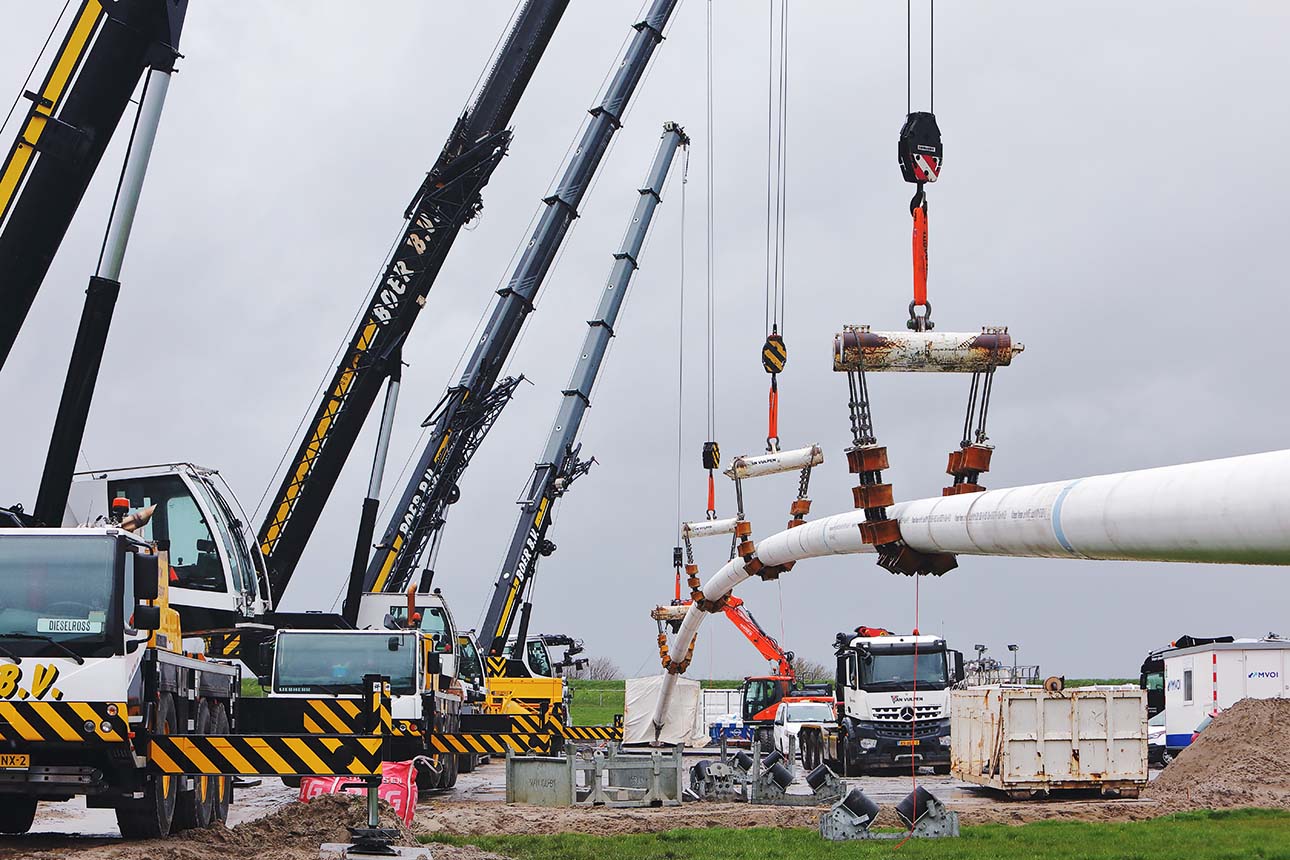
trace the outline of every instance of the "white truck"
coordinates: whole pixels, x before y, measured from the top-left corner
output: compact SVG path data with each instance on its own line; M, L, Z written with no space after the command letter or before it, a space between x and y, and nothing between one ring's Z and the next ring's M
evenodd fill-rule
M465 649L442 595L437 588L430 594L367 593L362 596L358 616L359 629L287 629L276 632L272 650L272 671L268 686L269 699L274 701L274 719L279 719L285 705L292 730L320 734L339 729L355 730L365 675L389 676L394 737L385 748L390 760L418 762L417 781L421 790L451 788L460 772L474 770L479 754L439 754L428 746L428 733L459 733L467 692L458 678L460 652ZM248 717L252 718L257 704L248 702Z
M962 653L948 649L946 641L935 635L896 635L859 627L857 634L881 633L886 635L838 634L834 644L837 661L836 691L838 719L836 729L824 735L824 761L842 774L850 776L915 765L932 767L938 774L950 772L950 724L948 706L949 689L964 678Z
M0 530L0 834L16 834L29 830L38 804L84 796L89 807L113 808L124 837L155 837L225 819L232 794L231 778L224 776L165 776L149 772L150 739L159 735L229 734L240 685L239 667L183 655L178 615L169 605L166 551L120 527Z
M1290 640L1269 637L1264 639L1239 639L1229 642L1216 642L1163 652L1165 692L1165 745L1169 754L1175 755L1191 743L1193 735L1204 719L1244 698L1290 698Z

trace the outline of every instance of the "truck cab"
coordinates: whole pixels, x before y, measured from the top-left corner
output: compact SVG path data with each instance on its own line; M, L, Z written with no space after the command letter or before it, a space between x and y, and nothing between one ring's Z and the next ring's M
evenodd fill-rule
M182 634L178 613L168 606L166 557L151 542L122 527L0 530L0 833L21 833L30 827L38 802L63 801L81 794L89 807L114 808L124 836L159 836L184 827L205 826L226 816L231 790L228 780L202 778L202 792L192 778L160 777L148 773L149 738L158 734L227 733L240 681L237 667L180 654Z
M269 693L269 699L300 701L288 720L300 722L295 731L326 733L357 716L364 675L389 676L394 737L387 747L393 761L428 760L431 766L418 768L418 785L423 789L452 787L461 764L456 756L439 756L426 746L427 734L459 731L466 691L458 679L460 638L445 600L437 590L429 594L367 593L360 598L357 629L282 629L275 635ZM248 713L254 713L257 705L247 704ZM474 759L464 763L469 771Z
M948 773L950 761L949 689L963 678L962 653L948 649L946 641L935 635L854 636L840 633L835 642L837 665L838 734L833 756L849 776L892 768L907 768L912 764L932 767L939 773Z

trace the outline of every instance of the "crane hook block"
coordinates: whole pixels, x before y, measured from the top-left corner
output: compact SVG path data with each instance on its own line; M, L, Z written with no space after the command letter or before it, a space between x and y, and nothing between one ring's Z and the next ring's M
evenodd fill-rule
M905 182L920 184L936 182L940 171L943 158L941 135L934 114L927 112L909 113L900 133L898 148L898 157Z
M781 335L771 334L767 338L762 350L762 363L766 373L775 374L782 372L787 362L787 348Z
M709 470L716 470L720 468L720 456L718 443L714 441L707 441L703 443L702 456L703 468Z

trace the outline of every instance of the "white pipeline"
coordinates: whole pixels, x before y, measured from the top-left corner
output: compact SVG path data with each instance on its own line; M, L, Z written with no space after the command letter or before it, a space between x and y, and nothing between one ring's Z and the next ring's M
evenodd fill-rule
M902 538L915 550L970 555L1242 564L1290 565L1290 450L901 503L889 508L889 515L900 521ZM827 517L769 536L757 544L757 557L768 566L820 556L872 551L860 539L858 524L865 518L862 510ZM748 577L741 558L734 558L712 576L701 589L708 600L720 598ZM685 654L706 613L691 605L670 651ZM676 676L668 676L654 714L656 726L662 718Z

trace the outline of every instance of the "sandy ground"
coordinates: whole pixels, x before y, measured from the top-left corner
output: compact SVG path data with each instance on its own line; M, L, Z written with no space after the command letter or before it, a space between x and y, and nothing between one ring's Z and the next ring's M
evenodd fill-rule
M957 812L964 825L991 823L1016 824L1054 818L1102 821L1140 820L1187 809L1245 806L1290 807L1290 700L1241 703L1218 717L1197 742L1144 791L1142 799L1104 799L1096 796L1014 801L946 776L920 775L919 782ZM17 839L0 839L0 858L84 858L88 860L222 860L253 855L257 860L300 860L317 857L320 842L345 841L346 826L362 819L361 801L327 797L306 805L293 804L296 792L268 778L261 786L238 792L230 819L234 827L186 833L163 841L126 844L119 839L111 810L87 810L81 802L42 805L33 833ZM401 828L407 841L419 834L444 833L453 835L582 833L607 834L652 832L680 828L731 827L816 827L824 808L759 806L730 803L687 803L683 806L653 809L551 808L504 804L504 764L496 762L461 776L455 790L423 798L411 830ZM909 776L865 777L860 786L885 809L879 823L895 824L889 809L911 790ZM435 856L444 860L486 860L494 856L469 847L435 846Z
M41 805L32 834L17 839L0 839L0 857L40 860L73 856L93 860L219 860L253 855L259 860L302 860L317 857L320 842L344 840L346 824L357 823L362 810L340 801L306 807L294 804L296 792L275 779L265 779L259 787L238 791L230 816L232 828L184 834L164 841L128 844L121 842L111 810L87 809L82 801ZM816 827L824 808L756 806L733 803L688 803L683 806L657 809L553 808L505 804L504 764L497 762L461 776L455 790L423 799L409 837L414 834L445 833L459 835L583 832L603 834L652 832L680 828L731 827ZM922 775L919 782L960 813L963 823L1017 823L1055 817L1109 820L1148 818L1171 810L1172 805L1155 800L1080 800L1012 802L949 777ZM909 776L865 777L862 788L882 806L889 808L910 792ZM436 846L435 856L447 860L484 860L488 855L473 849Z

